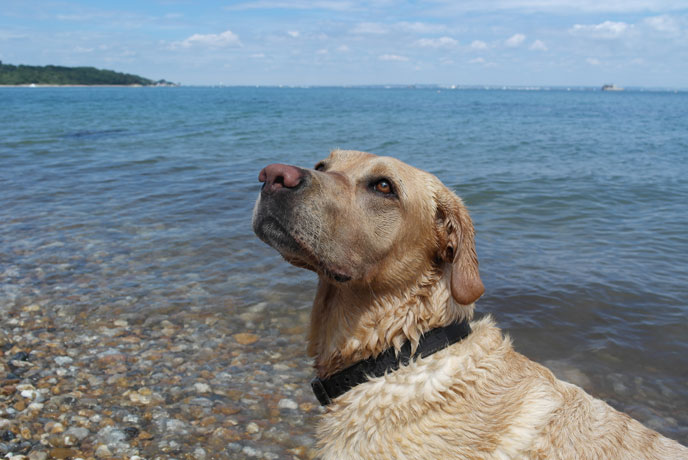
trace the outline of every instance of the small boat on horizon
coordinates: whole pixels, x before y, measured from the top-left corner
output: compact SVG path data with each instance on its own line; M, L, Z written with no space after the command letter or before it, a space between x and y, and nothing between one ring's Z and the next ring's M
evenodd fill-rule
M603 91L624 91L624 88L615 86L614 84L604 84L601 89Z

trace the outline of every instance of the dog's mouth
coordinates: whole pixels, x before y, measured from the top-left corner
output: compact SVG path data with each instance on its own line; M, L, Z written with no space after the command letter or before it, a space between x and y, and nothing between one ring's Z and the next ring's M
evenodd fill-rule
M311 270L335 281L342 283L350 281L352 277L345 269L325 262L319 257L315 253L307 243L294 232L289 231L276 217L262 215L254 224L254 231L260 239L278 251L284 258L288 262L297 267Z

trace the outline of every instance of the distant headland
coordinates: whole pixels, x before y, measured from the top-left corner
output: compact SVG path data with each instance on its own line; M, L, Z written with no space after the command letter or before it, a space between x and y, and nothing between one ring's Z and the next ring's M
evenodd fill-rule
M44 66L12 65L0 62L0 86L178 86L180 85L163 80L155 81L136 75L117 72L110 70L103 70L92 67L67 67L50 65Z

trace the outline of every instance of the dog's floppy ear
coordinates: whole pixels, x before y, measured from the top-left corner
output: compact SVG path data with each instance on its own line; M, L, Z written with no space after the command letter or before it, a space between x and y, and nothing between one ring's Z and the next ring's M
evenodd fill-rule
M454 300L461 305L469 305L476 301L484 292L484 286L480 278L475 243L473 225L467 210L459 197L446 189L440 192L437 197L437 221L439 229L440 258L446 262L452 264L451 281L451 290Z

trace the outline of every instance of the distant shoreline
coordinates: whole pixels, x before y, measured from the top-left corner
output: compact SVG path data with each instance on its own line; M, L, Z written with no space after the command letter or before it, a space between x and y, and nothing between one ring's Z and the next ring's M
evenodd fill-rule
M0 61L0 85L24 87L48 87L117 86L178 86L163 79L156 81L136 75L123 73L110 70L98 69L94 67L69 67L50 65L44 66L18 65L7 64Z
M60 85L56 84L32 84L10 85L4 85L0 84L0 88L87 88L91 87L106 88L147 88L151 87L155 88L168 87L177 87L180 85L141 85L137 84L127 85L114 85L116 84L107 85L71 84Z

